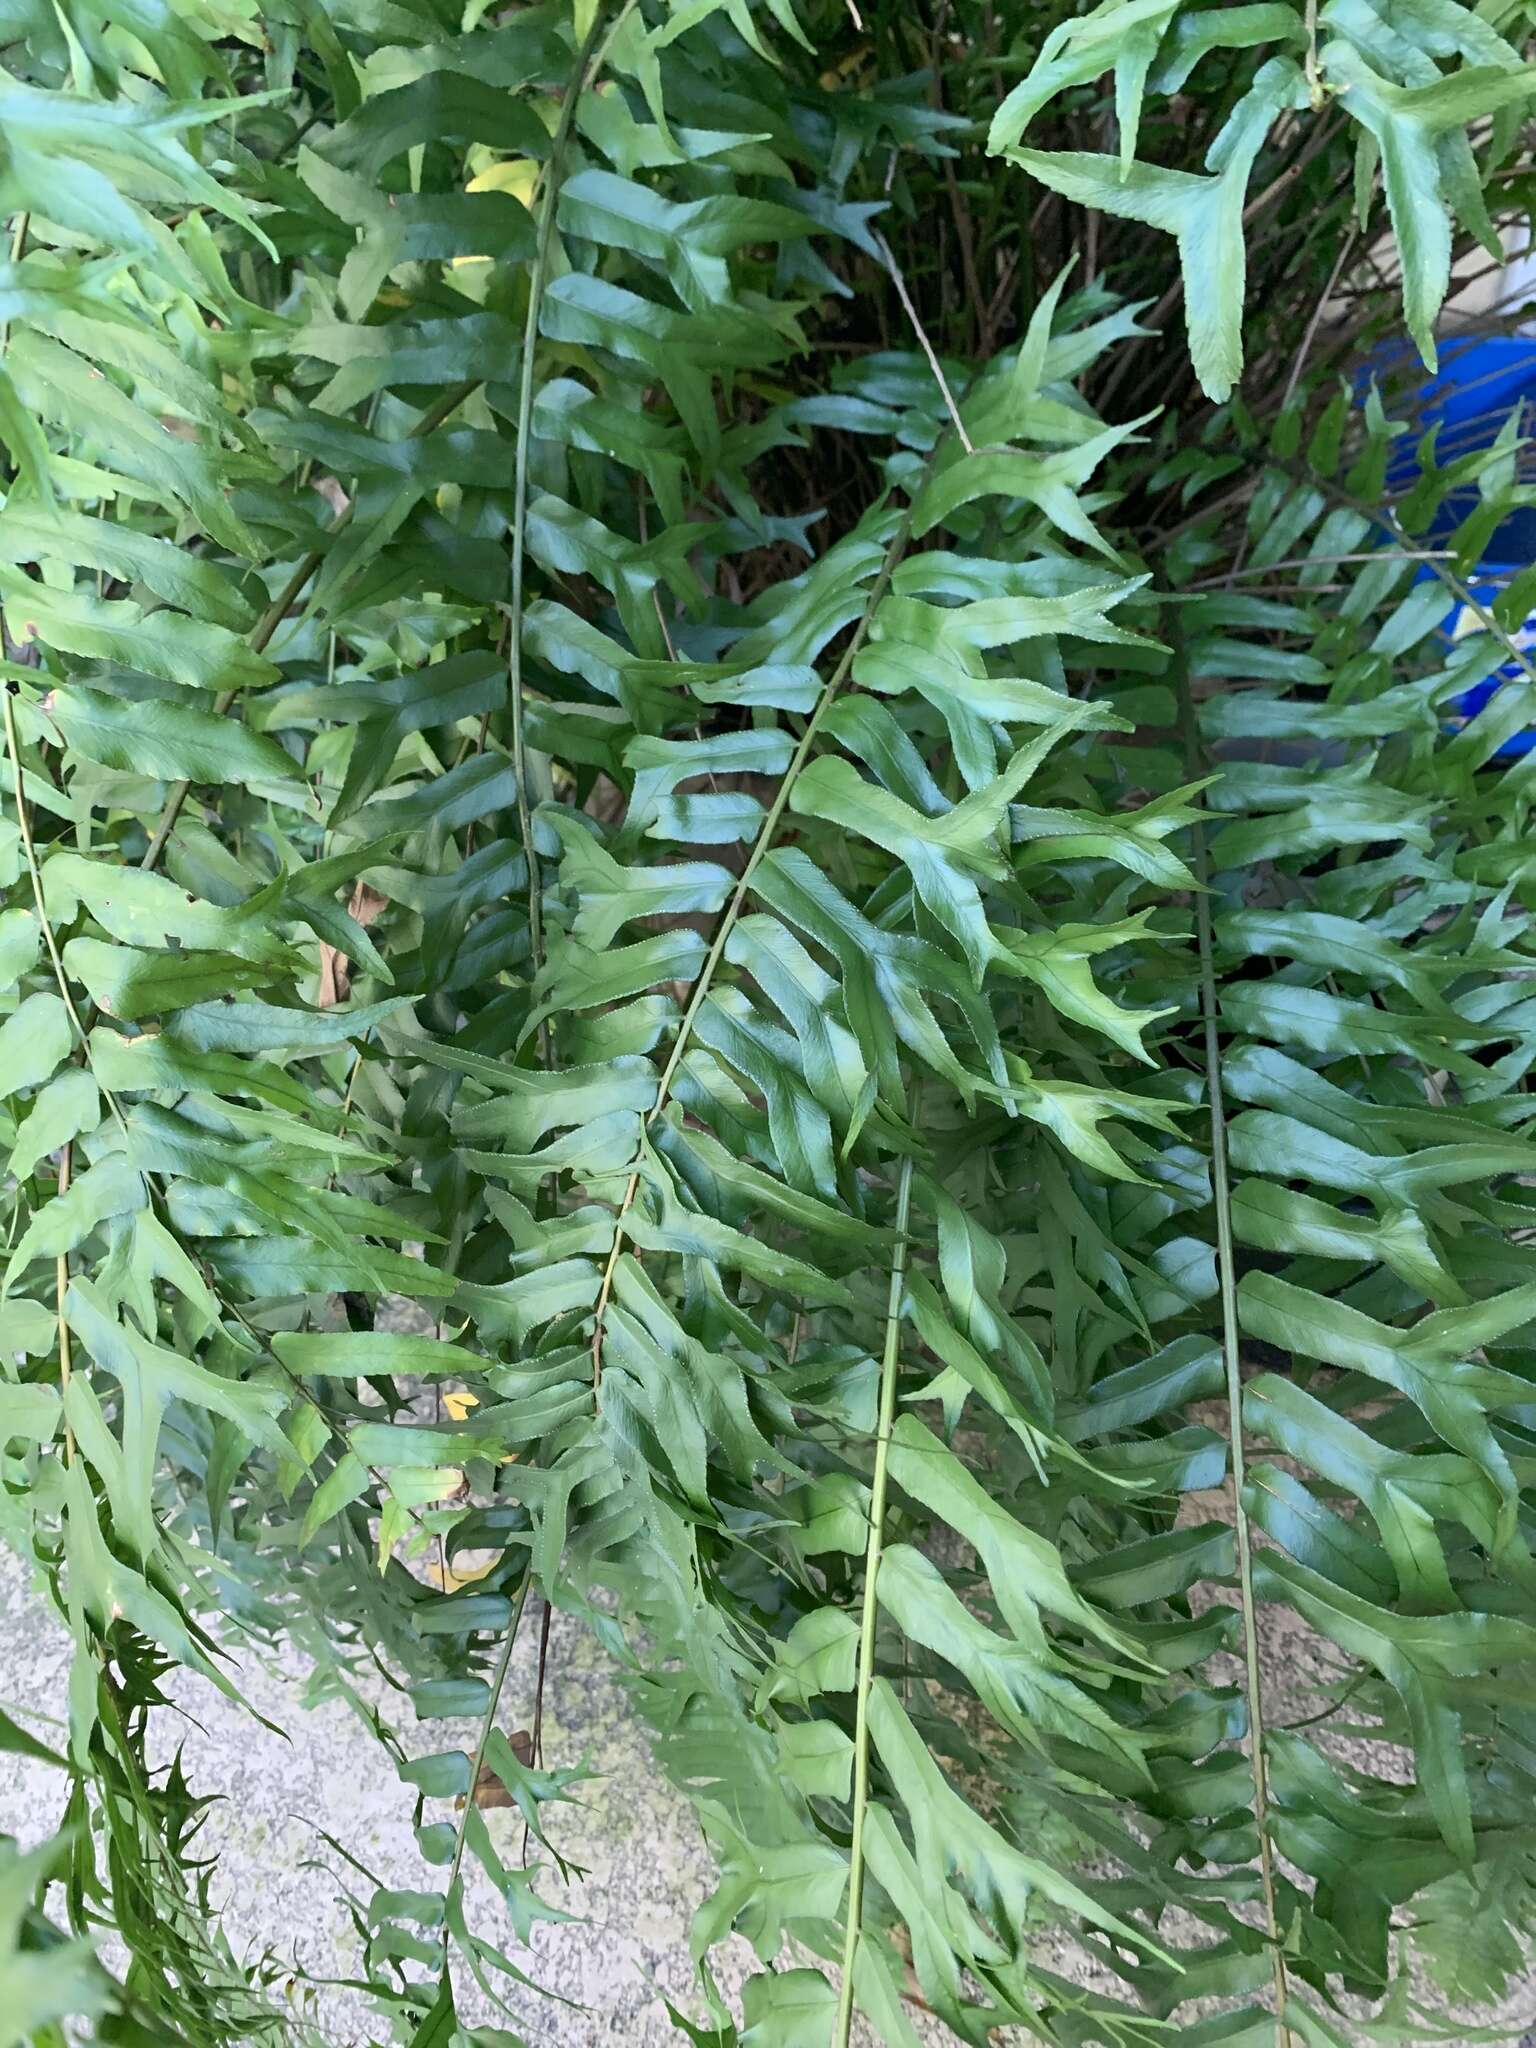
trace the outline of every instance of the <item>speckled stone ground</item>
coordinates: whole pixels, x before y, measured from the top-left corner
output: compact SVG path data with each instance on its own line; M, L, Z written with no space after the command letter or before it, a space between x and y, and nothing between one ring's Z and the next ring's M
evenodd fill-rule
M654 1772L640 1728L594 1643L556 1618L546 1708L546 1757L552 1764L586 1761L595 1773L581 1809L563 1813L560 1847L589 1874L572 1897L551 1881L546 1895L582 1916L575 1924L536 1926L530 1956L518 1955L531 1977L572 2004L520 1996L521 2032L530 2048L674 2048L681 2040L660 2003L663 1992L697 2017L687 1925L709 1884L709 1859L686 1807ZM391 1886L430 1882L410 1829L410 1796L350 1709L337 1702L305 1708L298 1664L268 1670L248 1661L241 1681L251 1702L288 1734L270 1734L207 1687L190 1680L181 1688L188 1773L199 1789L222 1794L208 1833L220 1853L226 1930L237 1951L291 1958L315 1972L343 1974L358 1960L339 1861L322 1839L332 1833ZM68 1644L13 1557L0 1547L0 1704L43 1733L64 1696ZM1288 1615L1262 1611L1270 1716L1279 1723L1313 1712L1332 1661L1327 1648ZM32 1843L53 1827L59 1794L54 1774L7 1760L0 1778L0 1830ZM337 2048L356 2048L383 2033L353 1993L322 1992L311 2014ZM1536 1962L1512 1993L1501 2016L1512 2037L1536 2020ZM508 1681L509 1714L533 1693L533 1632ZM1384 1746L1347 1745L1343 1752L1368 1769L1395 1776L1403 1760ZM1050 1965L1086 1984L1099 1976L1069 1944L1048 1943ZM742 1943L719 1974L729 1997L752 1959ZM492 1814L504 1853L515 1859L520 1827L511 1816ZM471 1738L438 1722L433 1744ZM950 2037L934 2024L924 2036L936 2048Z
M702 2020L688 1948L688 1922L709 1886L710 1860L688 1809L652 1768L642 1730L591 1637L555 1618L545 1712L545 1760L564 1765L586 1761L595 1774L580 1809L561 1808L560 1848L588 1874L571 1895L551 1876L543 1895L582 1917L571 1925L540 1924L519 1966L569 2005L520 1993L513 1997L527 2048L675 2048L684 2040L665 2015L662 1993ZM360 1957L343 1887L368 1890L324 1844L329 1832L392 1887L432 1884L411 1831L411 1795L352 1711L339 1701L305 1708L299 1665L265 1669L247 1659L240 1682L250 1703L287 1733L272 1734L195 1679L173 1687L190 1716L182 1725L188 1776L200 1791L221 1793L205 1838L220 1853L225 1929L238 1953L294 1959L316 1973L345 1975ZM42 1735L57 1729L69 1660L68 1641L12 1554L0 1546L0 1704ZM49 1833L58 1819L59 1785L54 1772L7 1757L0 1773L0 1830L29 1845ZM355 1994L324 1992L310 2014L337 2048L388 2037ZM534 1631L508 1679L508 1703L533 1697ZM522 1823L507 1813L488 1815L504 1856L518 1858ZM742 1942L716 1974L730 1997L753 1958ZM473 1740L471 1728L434 1721L427 1749ZM500 1907L490 1896L471 1902L470 1920L492 1931ZM460 2004L466 2017L475 2017L473 1987Z

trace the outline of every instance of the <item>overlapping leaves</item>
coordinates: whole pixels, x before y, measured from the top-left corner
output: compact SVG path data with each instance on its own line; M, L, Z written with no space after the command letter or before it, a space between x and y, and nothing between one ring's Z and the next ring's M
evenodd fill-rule
M1229 397L1243 369L1247 221L1277 184L1252 186L1256 163L1266 154L1279 185L1289 182L1313 147L1305 132L1343 117L1355 125L1357 225L1364 231L1379 179L1396 242L1406 323L1428 366L1436 363L1435 324L1450 285L1454 229L1465 228L1496 258L1502 250L1483 196L1484 183L1511 147L1519 112L1536 88L1536 76L1498 29L1506 14L1447 4L1405 10L1337 0L1303 11L1281 3L1187 10L1171 0L1107 0L1051 27L1028 74L998 106L990 127L990 145L1052 190L1075 202L1170 234L1177 246L1192 359L1202 387L1215 400ZM1156 165L1137 156L1145 95L1186 95L1205 60L1236 51L1252 68L1228 67L1242 82L1197 171ZM1054 99L1113 70L1118 155L1023 147L1030 124Z
M829 372L809 346L837 298L895 265L874 229L901 158L940 172L966 128L914 79L847 94L808 45L849 29L736 5L481 17L366 5L265 22L259 67L226 19L31 21L17 44L0 554L9 695L0 949L15 989L0 1034L14 1216L3 1290L5 1475L78 1649L69 1713L72 1821L96 1813L143 2024L195 2042L279 2036L282 2023L205 1922L190 1789L147 1772L144 1729L169 1662L232 1687L217 1617L297 1639L337 1690L376 1657L427 1726L382 1732L416 1810L424 1880L361 1911L375 2009L420 2041L529 1995L517 1954L465 1904L478 1866L521 1940L557 1908L484 1808L509 1802L552 1866L581 1764L510 1739L512 1647L541 1600L600 1630L714 1849L721 1879L693 1926L714 2040L738 2038L706 1965L733 1929L757 1948L741 2041L842 2041L855 2003L887 2041L909 2043L918 1999L958 2036L1136 2043L1192 1998L1224 2000L1202 2039L1258 2039L1276 1980L1303 2039L1343 2039L1345 1990L1395 1997L1389 1915L1423 1896L1422 1946L1446 1989L1495 1990L1524 1915L1529 1615L1524 926L1517 770L1491 794L1483 766L1526 717L1522 682L1454 737L1445 706L1507 658L1507 626L1455 646L1369 500L1380 447L1336 480L1342 423L1273 460L1250 443L1249 570L1305 556L1294 602L1202 590L1208 534L1148 565L1120 509L1162 453L1092 409L1081 383L1136 324L1101 287L1056 280L1004 351L961 367L903 328ZM1134 3L1062 22L996 119L1010 149L1048 100L1114 69L1120 157L1021 156L1055 188L1180 237L1197 365L1212 389L1234 379L1244 196L1275 131L1332 89L1381 157L1420 338L1438 302L1443 206L1481 226L1474 120L1504 149L1526 74L1493 26L1452 6L1394 24L1329 6L1320 50L1284 6L1182 13ZM1415 1756L1413 1785L1369 1779L1299 1731L1271 1733L1265 1799L1241 1750L1249 1708L1221 1669L1250 1597L1280 1601L1347 1660L1352 1709ZM1246 1388L1253 1570L1208 1502L1227 1474L1209 1066L1196 1047L1191 849L1207 806L1242 1327L1278 1366ZM1225 50L1241 75L1200 173L1138 161L1138 108ZM1242 426L1223 416L1168 472L1190 495L1226 476ZM1039 1960L1045 1925L1065 1926L1102 1967L1090 1994ZM68 1841L75 1933L106 1903L85 1826ZM1489 1925L1469 1974L1449 1971L1444 1926L1469 1890ZM1159 742L1184 689L1182 643L1204 725L1194 760ZM1260 1832L1283 1862L1267 1929ZM1300 759L1264 755L1306 719ZM852 507L819 482L849 464Z

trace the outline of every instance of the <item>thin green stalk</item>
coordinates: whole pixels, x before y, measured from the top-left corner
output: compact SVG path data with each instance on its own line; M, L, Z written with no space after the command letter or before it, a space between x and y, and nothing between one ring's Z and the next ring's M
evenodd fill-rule
M66 1467L74 1462L76 1441L67 1406L73 1371L72 1336L65 1309L70 1281L69 1254L60 1250L55 1259L56 1320L59 1355L59 1390L64 1413L64 1454ZM56 1193L61 1201L70 1188L72 1176L72 1142L66 1142L60 1151Z
M13 225L8 258L13 265L20 263L24 257L30 225L30 211L22 210L16 217ZM5 348L9 343L10 321L0 322L0 349Z
M1323 315L1358 240L1358 228L1352 228L1341 245L1327 282L1314 304L1302 341L1297 351L1278 410L1283 413L1289 408Z
M822 690L761 825L737 884L717 923L711 943L694 982L653 1101L643 1120L643 1131L651 1129L665 1110L699 1015L749 895L758 868L773 847L795 783L810 758L826 716L851 671L911 538L912 511L918 492L915 486L851 639ZM591 1348L594 1387L601 1385L603 1344L607 1309L625 1237L625 1221L637 1197L640 1178L638 1165L630 1175L616 1215L615 1234L599 1288Z
M466 1847L469 1816L474 1807L477 1787L520 1628L532 1575L530 1570L524 1573L490 1683L488 1700L480 1721L463 1811L458 1823L446 1890L448 1899L452 1901L459 1882ZM449 1933L445 1916L444 1940L445 1970Z
M690 994L652 1103L643 1120L642 1131L647 1133L662 1115L700 1013L761 864L772 849L796 781L812 755L823 722L849 676L911 540L914 506L950 434L937 437L918 478L911 484L908 500L851 638L819 696L760 827L738 882L720 917ZM638 1164L630 1174L616 1216L614 1237L601 1279L594 1315L591 1349L593 1386L600 1389L607 1310L625 1238L625 1221L638 1195L640 1176ZM970 445L957 405L944 380L889 250L886 257L925 351L933 365L958 435L968 450Z
M1293 463L1271 456L1270 460L1285 473L1322 490L1338 504L1351 511L1390 537L1391 551L1405 559L1422 561L1428 569L1501 645L1509 662L1519 666L1528 680L1536 683L1536 663L1468 586L1445 565L1445 559L1435 552L1416 549L1399 523L1394 505L1374 508L1332 480Z
M896 290L904 312L915 333L959 440L968 455L975 453L953 392L944 373L942 365L917 311L904 274L884 236L873 230L873 237Z
M889 1448L894 1419L900 1350L900 1333L909 1244L912 1156L902 1159L898 1184L896 1223L897 1242L892 1262L882 1363L874 1466L872 1476L857 1672L853 1772L852 1833L841 1987L832 2048L849 2048L854 2002L854 1975L861 1920L865 1863L864 1835L869 1799L869 1697L874 1677L877 1625L876 1585L882 1557L888 1480Z
M1251 1530L1245 1502L1246 1458L1242 1432L1242 1395L1235 1253L1209 887L1209 865L1202 823L1193 826L1193 867L1196 878L1195 906L1204 1034L1204 1064L1211 1129L1212 1178L1234 1505L1234 1523L1244 1640L1245 1680L1265 1928L1270 1942L1278 2048L1290 2048L1291 2036L1287 2026L1288 1980L1281 1940L1270 1829L1263 1688L1253 1580ZM1198 779L1203 767L1182 622L1174 606L1170 629L1189 775Z
M606 64L614 44L639 5L639 0L626 0L624 5L614 19L587 70L582 89L589 89Z
M527 870L527 897L531 962L536 974L543 960L541 881L528 796L522 652L529 458L538 336L563 160L587 78L589 65L602 33L602 9L597 10L579 51L569 89L565 93L545 168L540 196L535 252L530 269L515 435L508 688L517 819Z
M42 882L25 795L20 746L14 712L14 694L20 685L8 682L2 690L4 727L18 825L25 862L29 873L37 916L59 991L82 1049L89 1043L86 1027L74 1002L51 921L46 908Z
M267 606L247 640L253 652L264 652L289 610L326 557L324 548L313 550L303 558L277 597ZM191 787L190 779L181 779L172 785L141 865L146 871L156 868ZM455 387L432 405L411 428L405 439L422 438L439 427L478 386L479 380L470 380ZM327 530L327 540L333 539L348 525L355 501L350 499ZM229 712L238 692L229 689L215 697L213 709L219 716Z
M18 685L8 682L2 689L4 729L19 831L37 916L59 992L79 1044L82 1059L87 1067L92 1066L88 1026L74 999L50 915L47 910L40 865L25 796L20 746L15 719L13 698ZM119 1125L127 1129L122 1110L114 1092L98 1081L100 1093Z
M1318 40L1318 0L1306 0L1305 19L1306 51L1304 63L1304 73L1308 89L1309 104L1315 113L1325 104L1326 92L1319 61Z

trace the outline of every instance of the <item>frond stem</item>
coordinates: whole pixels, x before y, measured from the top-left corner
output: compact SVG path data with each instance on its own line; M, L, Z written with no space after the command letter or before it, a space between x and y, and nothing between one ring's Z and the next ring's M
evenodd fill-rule
M73 1463L76 1447L75 1435L67 1411L67 1401L72 1375L72 1338L65 1307L70 1280L68 1252L61 1252L56 1255L56 1313L59 1354L60 1393L64 1406L64 1452L66 1465ZM66 1142L60 1151L56 1193L61 1198L68 1192L72 1177L72 1142Z
M1395 507L1374 508L1332 480L1271 455L1270 461L1288 475L1315 487L1389 537L1392 552L1405 560L1422 561L1427 568L1502 646L1508 662L1519 666L1528 681L1536 682L1536 663L1466 584L1447 567L1441 553L1416 549L1398 521Z
M490 1682L489 1697L480 1721L463 1812L457 1825L454 1849L446 1887L448 1900L452 1901L459 1883L466 1846L469 1815L474 1807L479 1778L518 1636L532 1576L531 1568L524 1574ZM446 1971L449 1934L445 1916L444 1941L444 1967Z
M1227 1135L1221 1063L1208 859L1202 823L1193 826L1193 868L1198 886L1194 893L1204 1035L1204 1063L1211 1132L1212 1180L1234 1504L1234 1523L1244 1640L1245 1682L1265 1927L1270 1942L1278 2048L1290 2048L1291 2036L1287 2026L1288 1978L1282 1949L1270 1829L1263 1686L1253 1581L1251 1530L1245 1502L1246 1460L1242 1431L1242 1390ZM1197 777L1203 769L1183 624L1174 606L1169 629L1189 773Z
M536 974L543 960L541 876L533 838L532 812L528 796L522 650L529 464L537 345L562 166L592 58L602 35L602 8L597 9L579 51L570 84L564 96L545 167L540 196L535 251L531 266L515 427L514 492L511 550L508 698L517 817L527 870L527 901L531 963Z
M854 2002L854 1976L861 1921L865 1862L864 1835L869 1799L869 1697L874 1678L878 1610L875 1592L883 1548L890 1440L894 1421L900 1349L900 1329L908 1256L913 1163L910 1153L902 1159L898 1183L896 1221L897 1241L892 1261L886 1318L859 1639L853 1769L852 1829L842 1977L833 2042L835 2048L849 2048Z
M819 696L758 833L737 885L722 913L690 994L651 1106L643 1119L642 1136L654 1126L665 1109L703 1004L748 897L758 867L772 849L795 782L809 760L826 715L848 677L911 539L915 504L949 435L938 436L909 492L908 501L849 642ZM625 1221L639 1193L639 1164L631 1172L616 1215L614 1238L605 1265L595 1306L591 1352L594 1390L600 1389L606 1317L625 1237ZM886 262L934 375L957 435L968 453L973 451L956 401L918 319L896 262L882 239Z
M1306 51L1304 63L1304 73L1308 90L1309 104L1315 113L1325 105L1326 92L1320 67L1318 44L1318 0L1306 0L1305 18Z
M324 547L310 551L300 562L276 598L264 610L246 642L254 653L264 652L292 606L326 558ZM157 866L192 785L189 778L173 782L140 867L150 871ZM479 387L479 379L457 385L429 408L404 437L408 440L423 437L435 430ZM349 500L327 530L326 541L334 539L349 523L356 500ZM212 708L220 716L228 712L239 693L231 689L219 693Z
M850 673L911 538L915 485L848 645L822 690L760 827L737 884L718 921L707 952L694 981L651 1106L643 1119L642 1132L648 1132L663 1114L697 1022L733 932L748 899L757 870L774 845L796 781L809 760L827 714ZM637 1197L641 1177L638 1164L631 1173L615 1217L615 1235L601 1280L594 1316L592 1351L594 1387L601 1384L605 1319L625 1238L625 1223Z
M80 1047L81 1056L87 1067L92 1066L88 1028L74 999L51 918L47 910L40 867L26 799L13 699L17 685L8 682L0 690L3 706L4 728L19 830L38 920L50 959L55 982ZM98 1081L99 1090L119 1125L126 1129L124 1115L114 1093Z

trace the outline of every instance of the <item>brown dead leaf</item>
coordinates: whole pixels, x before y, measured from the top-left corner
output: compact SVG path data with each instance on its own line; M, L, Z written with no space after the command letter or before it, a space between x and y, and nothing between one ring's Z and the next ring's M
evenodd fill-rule
M360 878L355 884L348 906L349 915L364 929L368 929L388 903L388 898L372 888Z
M327 942L322 941L320 951L320 975L316 1001L318 1008L322 1009L344 1003L350 994L350 964L346 957Z
M340 950L322 941L320 951L320 970L317 1007L322 1009L344 1003L351 993L350 961ZM347 907L349 915L365 930L374 922L390 900L360 879L356 883Z
M512 1807L515 1803L514 1798L500 1777L488 1765L482 1764L476 1779L474 1791L474 1804L481 1809ZM510 1735L509 1744L519 1763L530 1770L533 1765L533 1740L531 1730L519 1729ZM462 1798L456 1803L462 1808Z
M312 480L312 486L330 508L335 517L339 519L349 510L350 501L343 485L334 476L324 475Z

